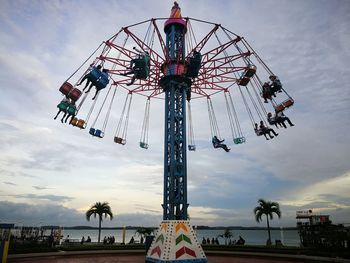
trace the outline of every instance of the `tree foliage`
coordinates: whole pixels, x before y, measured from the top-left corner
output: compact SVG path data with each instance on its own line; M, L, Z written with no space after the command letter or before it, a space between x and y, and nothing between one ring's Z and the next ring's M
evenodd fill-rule
M91 206L91 207L86 213L86 218L89 222L92 215L93 215L95 219L98 214L99 226L99 231L98 238L98 242L100 242L101 227L101 223L103 220L103 215L106 219L109 215L111 221L113 218L113 214L111 210L111 208L107 202L102 202L104 203L98 202L95 203L95 204Z
M262 221L262 218L265 214L266 218L268 231L268 239L267 244L271 246L271 236L269 219L272 220L273 218L273 214L276 214L280 219L282 214L281 213L280 208L278 203L276 202L267 201L263 199L259 199L258 202L258 206L254 208L254 212L256 221L259 223Z

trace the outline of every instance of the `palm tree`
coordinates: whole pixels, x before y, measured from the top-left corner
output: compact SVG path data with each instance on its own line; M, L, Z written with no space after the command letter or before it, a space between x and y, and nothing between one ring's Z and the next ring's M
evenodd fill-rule
M142 240L148 236L152 235L154 232L154 228L148 227L140 227L136 229L135 234L138 234L142 239ZM142 241L141 243L143 243Z
M267 245L271 245L271 237L270 228L269 217L272 221L273 217L273 213L277 214L278 217L281 218L281 213L280 208L278 203L276 202L265 201L264 199L259 199L258 202L259 206L255 207L254 210L255 217L257 222L263 221L262 220L262 215L266 215L267 224L268 232L268 238Z
M98 243L100 243L101 225L101 223L103 219L103 216L104 214L106 219L108 215L109 216L111 221L113 218L113 214L111 210L111 208L107 202L102 202L104 203L98 202L95 203L95 204L91 206L91 207L86 213L86 218L89 222L91 217L93 214L95 219L97 214L99 217L99 228L98 239Z
M232 237L233 237L233 235L229 228L226 228L224 232L225 233L220 235L217 237L225 238L225 245L227 245L227 240Z

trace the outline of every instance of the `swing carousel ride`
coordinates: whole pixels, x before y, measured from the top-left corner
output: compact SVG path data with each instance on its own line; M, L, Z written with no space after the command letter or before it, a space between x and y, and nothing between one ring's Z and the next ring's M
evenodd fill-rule
M175 2L169 18L154 18L121 28L115 35L103 42L63 84L59 89L64 98L57 106L59 110L55 118L63 111L61 122L82 129L87 129L93 137L104 138L117 92L123 92L126 96L113 138L115 143L121 145L126 145L129 118L133 95L142 95L146 100L139 145L145 150L149 147L148 137L151 100L160 99L165 100L164 176L163 219L146 257L146 262L207 262L205 255L188 220L187 207L187 151L196 151L191 108L191 100L206 98L213 147L230 151L227 145L223 143L213 105L212 98L220 94L224 97L233 144L238 145L246 142L239 120L232 94L235 92L242 100L248 114L253 130L257 136L264 136L268 140L278 135L269 125L286 128L285 121L294 126L284 114L284 110L292 106L294 101L284 88L278 78L264 62L248 42L242 37L232 32L219 24L182 16L180 6ZM95 92L92 99L88 99L92 88ZM161 25L166 35L163 39ZM97 103L102 95L101 103Z

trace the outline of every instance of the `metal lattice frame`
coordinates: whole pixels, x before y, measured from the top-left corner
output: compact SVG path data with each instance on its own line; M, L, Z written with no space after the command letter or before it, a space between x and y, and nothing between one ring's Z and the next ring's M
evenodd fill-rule
M164 183L163 212L163 220L174 220L187 219L187 209L188 205L187 200L187 160L186 155L187 151L186 146L186 91L187 86L173 80L170 80L162 85L165 91L165 128L164 151Z

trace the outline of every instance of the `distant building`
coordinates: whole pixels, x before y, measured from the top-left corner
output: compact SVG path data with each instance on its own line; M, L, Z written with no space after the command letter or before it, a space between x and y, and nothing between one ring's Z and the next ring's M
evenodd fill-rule
M301 245L307 247L314 247L337 248L349 248L350 242L350 229L345 227L341 224L337 225L333 225L329 215L316 214L311 210L307 210L303 211L296 211L297 226L300 238Z

